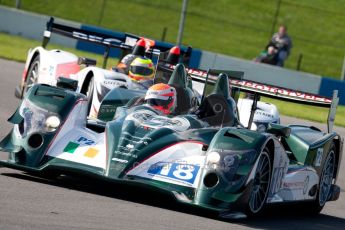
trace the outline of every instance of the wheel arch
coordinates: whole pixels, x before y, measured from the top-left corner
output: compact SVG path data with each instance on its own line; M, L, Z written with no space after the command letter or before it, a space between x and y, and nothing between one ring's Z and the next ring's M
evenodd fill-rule
M335 153L336 151L335 157L336 155L336 167L334 173L334 178L336 182L338 176L339 170L341 164L343 148L344 139L337 135L333 140L336 149Z
M23 77L23 82L25 81L28 75L28 71L29 69L36 57L41 55L41 53L39 49L35 49L33 52L33 53L30 58L28 63L27 64L25 75Z
M272 161L271 161L273 164L274 156L275 144L273 139L268 139L268 140L264 146L268 148L270 157Z

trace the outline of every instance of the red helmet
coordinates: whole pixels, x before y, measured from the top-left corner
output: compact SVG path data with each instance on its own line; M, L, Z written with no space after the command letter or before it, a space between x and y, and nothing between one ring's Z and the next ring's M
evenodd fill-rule
M157 110L158 110L167 115L172 113L174 110L176 106L176 92L175 88L163 83L159 83L150 87L147 92L145 97L146 103Z

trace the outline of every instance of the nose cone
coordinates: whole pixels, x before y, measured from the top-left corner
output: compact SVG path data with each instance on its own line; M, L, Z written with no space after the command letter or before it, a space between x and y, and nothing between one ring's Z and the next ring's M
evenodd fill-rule
M177 64L171 76L168 84L171 85L175 85L179 86L183 88L186 88L187 86L187 76L185 68L183 64Z

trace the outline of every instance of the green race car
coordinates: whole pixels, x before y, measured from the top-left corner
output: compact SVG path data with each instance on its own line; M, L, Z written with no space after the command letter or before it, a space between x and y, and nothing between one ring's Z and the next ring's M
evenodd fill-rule
M0 161L0 165L25 171L38 173L53 172L59 173L76 172L95 175L110 180L152 187L171 194L180 202L218 211L223 218L251 216L261 213L265 206L275 203L306 202L312 212L320 212L327 201L339 199L340 189L336 184L337 175L341 161L343 139L331 130L338 98L335 94L332 100L317 96L243 80L243 73L234 71L220 71L210 70L207 74L192 75L194 81L203 82L205 86L200 106L193 110L192 96L183 65L177 65L168 83L177 89L177 107L173 116L163 116L143 102L139 103L141 95L120 88L114 89L106 96L104 102L115 105L116 112L113 119L108 122L87 119L87 101L85 96L67 89L43 85L34 85L28 92L18 109L8 121L14 124L12 131L0 142L0 150L9 153L8 160ZM321 106L330 107L329 130L326 134L317 128L297 125L285 126L271 123L265 132L250 131L259 94L263 95ZM239 123L236 102L241 91L253 93L254 97L248 128ZM123 107L121 101L126 101Z

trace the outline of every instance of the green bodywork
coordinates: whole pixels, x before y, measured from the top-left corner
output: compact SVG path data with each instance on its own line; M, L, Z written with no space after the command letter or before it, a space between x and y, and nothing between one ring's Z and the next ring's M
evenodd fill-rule
M85 100L85 96L69 91L65 91L59 88L53 87L46 85L35 85L30 90L22 103L24 117L20 114L19 107L13 115L9 118L9 122L18 125L18 132L23 135L20 139L13 130L0 142L0 150L10 152L10 161L16 164L22 165L27 167L38 168L49 161L48 157L44 155L46 150L52 141L56 134L56 131L47 131L43 130L39 132L42 137L42 144L34 148L27 143L31 141L35 142L36 140L30 135L29 137L21 132L28 126L29 122L24 122L25 119L30 120L36 114L29 114L32 113L25 105L27 102L48 112L47 114L56 115L63 121L67 119L69 113L77 102ZM28 113L31 117L24 118ZM41 120L40 123L44 123L44 120Z
M113 120L116 112L117 108L125 105L131 100L134 98L140 97L145 95L146 91L138 90L131 90L122 88L118 88L115 90L113 90L108 93L102 101L99 111L97 119L104 121L109 121Z
M291 130L291 134L287 138L283 138L282 142L287 150L291 151L290 158L290 165L302 165L314 167L320 176L321 173L323 162L326 158L326 154L329 152L333 145L338 150L342 147L340 142L341 138L337 134L333 132L328 134L321 131L314 127L301 126L295 125L288 126ZM340 154L336 154L337 162L340 160L339 155ZM319 163L317 157L321 157L322 160ZM318 156L319 153L322 156Z
M235 210L243 210L249 199L253 181L250 175L261 152L268 142L274 139L280 133L271 134L252 131L239 126L235 117L232 123L223 124L221 120L218 126L209 126L204 118L200 118L195 114L183 114L173 117L187 120L189 127L182 131L160 124L169 121L170 117L163 119L151 108L144 105L129 107L117 107L133 97L140 96L141 92L136 93L120 89L108 95L101 110L108 106L110 111L102 111L105 120L114 117L114 108L119 108L116 113L116 118L98 127L85 124L89 128L89 132L97 132L105 135L106 155L106 165L105 169L47 156L46 152L66 120L71 118L68 116L78 102L85 102L85 96L71 91L44 85L35 85L30 90L19 108L9 121L17 125L0 143L0 151L10 152L10 158L6 161L0 161L1 165L27 171L59 170L76 172L98 176L105 179L127 183L133 183L155 188L173 194L179 201L197 206L220 211ZM204 164L201 168L198 187L185 186L133 175L126 174L132 169L168 146L183 142L194 142L201 143L204 147L197 153L184 153L189 157L204 157ZM294 154L295 159L290 159L292 163L313 165L319 148L323 148L326 154L336 134L326 134L308 127L295 126L291 128L291 135L282 138L282 144ZM43 143L35 148L28 147L28 137L23 134L18 135L22 126L27 128L27 119L25 111L28 102L31 108L38 108L42 111L59 117L63 124L56 130L45 132L43 127L40 132L43 139ZM211 93L222 97L229 94L229 87L226 75L220 75ZM137 123L129 117L136 113L141 114L144 121L148 120L152 123ZM208 161L208 156L215 153L219 154L219 160L215 162ZM72 152L75 147L72 142L65 147L65 152ZM182 84L187 96L190 90L185 82L175 84ZM151 117L157 118L161 122L156 124L147 118ZM225 98L226 103L234 103Z

